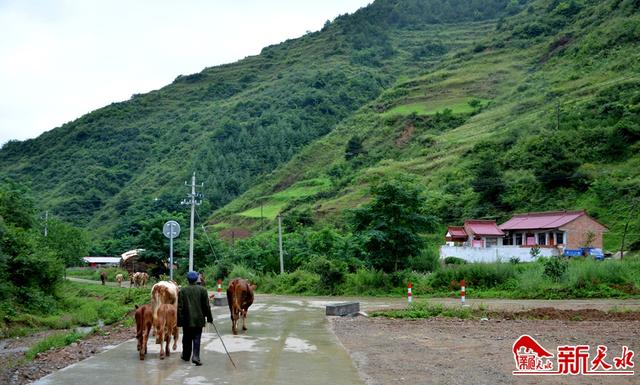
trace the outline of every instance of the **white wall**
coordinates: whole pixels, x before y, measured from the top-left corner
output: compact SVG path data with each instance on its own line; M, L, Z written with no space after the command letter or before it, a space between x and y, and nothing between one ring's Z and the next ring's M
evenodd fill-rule
M529 262L533 260L530 253L531 247L507 246L483 248L465 247L467 246L459 247L443 245L440 249L440 258L450 257L457 257L465 260L469 262L493 262L497 261L508 262L513 257L517 257L522 262ZM550 256L559 255L558 249L554 248L540 248L540 256Z

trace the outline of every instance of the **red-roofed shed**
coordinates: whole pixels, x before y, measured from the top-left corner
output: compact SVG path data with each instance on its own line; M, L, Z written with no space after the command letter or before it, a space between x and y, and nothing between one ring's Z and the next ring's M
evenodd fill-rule
M445 235L445 239L448 243L452 243L452 245L459 244L466 242L468 238L467 234L462 226L449 226Z

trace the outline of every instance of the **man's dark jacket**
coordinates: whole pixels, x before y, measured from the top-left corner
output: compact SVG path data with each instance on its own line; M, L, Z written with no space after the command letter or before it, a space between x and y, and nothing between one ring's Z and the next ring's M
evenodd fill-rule
M208 323L213 321L207 290L201 286L193 284L189 284L188 286L180 289L178 301L178 326L185 327L204 327L205 323L205 316Z

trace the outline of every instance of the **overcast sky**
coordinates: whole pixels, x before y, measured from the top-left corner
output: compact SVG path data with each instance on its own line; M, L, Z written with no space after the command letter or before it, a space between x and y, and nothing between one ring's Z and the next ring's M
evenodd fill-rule
M171 83L178 75L196 73L207 67L228 63L259 53L262 47L300 36L307 31L319 31L325 22L345 13L352 13L373 0L87 0L0 0L0 145L11 139L22 140L32 138L112 102L127 100L135 93L145 93Z

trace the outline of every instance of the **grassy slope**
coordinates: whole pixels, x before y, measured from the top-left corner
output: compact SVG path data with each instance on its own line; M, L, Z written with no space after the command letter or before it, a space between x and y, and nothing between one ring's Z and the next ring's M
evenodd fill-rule
M579 110L599 92L615 85L639 81L640 59L638 39L619 40L622 32L639 35L639 16L637 10L611 10L612 3L591 4L575 21L547 36L540 36L525 42L512 37L511 31L497 32L488 24L475 25L480 31L465 26L447 26L447 37L460 43L460 49L443 62L399 81L376 100L342 123L330 134L307 147L290 162L276 171L269 180L255 187L216 214L211 221L233 222L235 212L253 209L254 198L277 193L292 183L336 174L336 170L347 169L347 181L334 176L332 194L319 195L316 199L290 202L289 207L312 207L317 216L336 220L344 209L354 207L366 200L367 187L371 182L399 171L415 174L427 188L431 199L446 204L446 190L454 185L463 191L456 196L465 198L472 206L474 194L469 185L472 176L466 165L465 153L480 141L501 139L505 136L523 136L555 123L555 102L559 103L563 112ZM589 189L585 191L563 191L547 194L544 201L519 201L513 211L585 208L611 228L605 239L605 248L618 248L629 204L621 193L610 201L605 201ZM461 113L459 107L472 98L490 101L490 105L453 130L441 132L414 129L408 141L398 141L408 127L388 124L389 115L416 112L421 115L445 107ZM633 155L618 162L591 162L582 164L579 169L594 181L608 179L622 188L640 185L640 158L637 144ZM368 164L358 167L344 160L346 142L354 135L364 136L364 147L368 152ZM517 15L511 26L547 12L548 1L535 2L531 12ZM507 185L518 185L527 172L508 166L504 178ZM564 52L553 51L553 42L566 35L574 37ZM428 36L412 31L417 44ZM473 209L465 208L458 217L473 215ZM399 32L393 36L396 43L407 37ZM632 218L631 227L637 229L640 225L637 218ZM468 48L471 42L483 44L484 48Z

